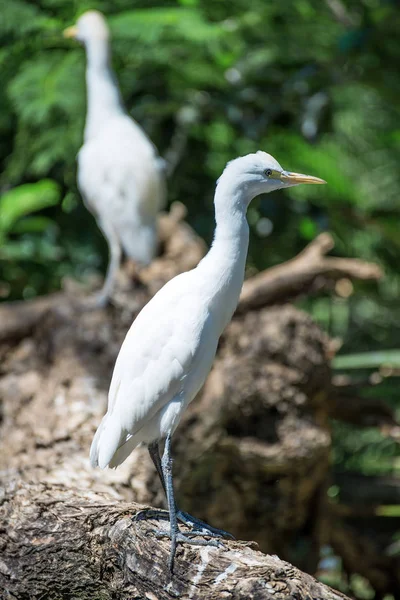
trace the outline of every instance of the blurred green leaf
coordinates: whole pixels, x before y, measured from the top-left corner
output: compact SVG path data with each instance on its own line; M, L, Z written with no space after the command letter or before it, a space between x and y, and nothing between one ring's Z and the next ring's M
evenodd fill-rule
M332 362L332 366L336 369L371 369L385 366L399 368L400 366L400 350L389 350L385 351L380 351L360 353L345 355L340 355L335 357Z
M49 218L42 216L33 216L24 218L15 223L15 225L11 229L11 234L41 233L52 227L54 228L55 224L53 220Z
M224 34L229 34L224 27L216 23L210 23L203 16L199 10L185 6L180 8L175 7L146 9L140 9L122 12L116 16L110 18L110 24L115 35L122 37L139 39L148 44L159 40L164 33L170 33L183 39L198 43L210 42Z
M300 222L299 226L299 230L302 237L307 240L312 240L316 236L318 232L318 228L316 223L312 219L308 217L304 217Z
M10 231L18 219L33 212L55 205L60 201L60 192L59 187L54 181L48 180L43 180L39 182L31 184L25 184L12 189L5 193L0 198L0 230L3 234Z
M389 517L400 517L400 505L389 505L383 506L383 505L376 508L376 514L380 516Z

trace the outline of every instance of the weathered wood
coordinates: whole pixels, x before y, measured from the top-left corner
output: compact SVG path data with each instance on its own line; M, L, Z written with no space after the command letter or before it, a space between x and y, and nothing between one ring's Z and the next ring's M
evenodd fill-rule
M333 479L333 483L340 488L340 492L339 496L340 502L352 507L351 515L355 516L360 516L364 514L376 515L376 508L387 505L400 505L400 481L398 477L365 475L354 472L347 471L345 472L334 472Z
M285 302L307 292L318 291L335 281L346 278L353 280L377 280L381 278L382 272L378 266L361 260L327 257L326 254L335 246L332 236L327 233L322 233L309 244L298 256L287 262L264 271L247 280L244 284L237 312L244 312L265 306Z
M385 400L380 398L373 398L360 396L358 388L354 388L351 393L344 393L334 389L332 391L332 396L331 415L336 419L362 427L379 427L385 431L391 431L400 438L400 434L399 425L395 415L395 412Z
M342 600L346 597L324 585L275 556L265 556L248 544L234 541L225 542L225 548L179 546L173 576L169 574L167 566L169 542L155 538L153 530L167 526L165 522L147 521L134 522L131 517L142 507L129 503L117 502L98 494L67 489L63 486L15 484L6 490L1 500L0 517L4 526L0 532L0 587L3 591L3 599L29 600L34 598L88 600L169 600L174 597L183 600L219 600L224 598L232 600L273 600L294 598L299 599Z
M234 533L238 538L257 540L263 551L275 553L289 561L300 560L296 554L296 539L306 523L317 514L320 494L325 494L326 479L330 468L331 433L328 418L327 394L329 390L330 370L327 353L329 344L327 338L309 316L287 305L250 313L234 320L227 330L212 371L199 398L189 407L177 432L174 448L176 452L175 471L179 485L179 498L185 510ZM297 565L311 573L316 569L319 558L311 553ZM314 532L310 529L303 537L304 543L320 545Z

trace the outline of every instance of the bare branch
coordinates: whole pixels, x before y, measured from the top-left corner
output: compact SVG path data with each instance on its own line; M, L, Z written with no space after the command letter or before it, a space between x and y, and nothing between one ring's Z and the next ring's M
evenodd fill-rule
M392 409L383 399L373 398L365 398L356 394L347 394L341 393L338 389L338 393L334 393L331 402L331 416L336 419L364 427L393 427L398 428L399 426Z
M309 244L298 256L287 262L264 271L249 279L244 284L237 312L244 312L264 306L285 302L303 293L323 288L329 282L344 278L363 280L378 280L382 275L381 269L376 265L356 259L335 258L325 256L334 246L333 237L327 233L322 233Z
M325 0L326 3L332 14L338 22L347 28L351 28L356 26L357 24L356 20L353 15L350 14L346 6L339 0Z

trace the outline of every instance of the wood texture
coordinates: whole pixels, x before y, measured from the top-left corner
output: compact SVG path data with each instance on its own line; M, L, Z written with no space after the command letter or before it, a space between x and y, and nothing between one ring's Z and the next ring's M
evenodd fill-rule
M84 600L110 599L119 600L169 600L174 597L183 600L209 599L252 600L302 599L339 600L346 598L276 557L264 555L249 545L234 541L226 542L224 549L210 547L192 548L179 546L175 571L172 579L167 568L169 542L158 540L152 533L156 527L165 527L165 523L152 521L135 522L132 518L138 509L137 505L115 501L98 494L67 489L62 486L16 484L5 491L1 500L1 521L8 526L0 531L1 558L0 563L0 587L3 591L3 598L58 600L63 597Z

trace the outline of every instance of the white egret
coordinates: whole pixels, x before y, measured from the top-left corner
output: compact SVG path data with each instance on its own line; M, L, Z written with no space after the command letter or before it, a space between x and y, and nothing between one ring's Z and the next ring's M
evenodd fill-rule
M176 509L172 479L171 438L187 405L192 401L204 383L213 363L219 338L234 313L243 283L249 236L246 211L251 200L257 195L302 183L321 184L326 182L318 178L285 171L274 158L265 152L260 151L229 162L218 182L214 198L216 226L212 247L195 269L177 276L166 284L141 311L133 323L123 343L114 368L109 394L108 409L93 439L90 455L92 466L118 467L139 443L146 443L167 497L170 522L170 534L171 542L170 567L172 571L177 541L195 544L211 543L204 540L192 540L194 535L214 537L221 532ZM185 533L178 530L177 520L196 528ZM162 460L159 453L159 442L166 440Z
M96 11L88 11L79 18L75 26L67 28L64 32L64 37L73 37L84 44L87 57L86 79L87 91L87 111L83 145L78 154L78 186L87 207L94 215L108 243L110 256L107 273L103 287L96 301L100 305L104 304L111 293L121 258L121 247L128 256L142 266L150 263L155 254L157 246L156 216L165 203L165 180L163 172L163 161L158 155L155 147L138 124L126 113L121 100L117 82L110 64L109 30L102 14Z

